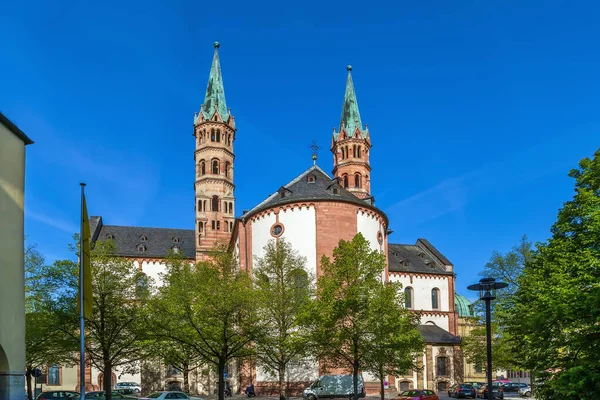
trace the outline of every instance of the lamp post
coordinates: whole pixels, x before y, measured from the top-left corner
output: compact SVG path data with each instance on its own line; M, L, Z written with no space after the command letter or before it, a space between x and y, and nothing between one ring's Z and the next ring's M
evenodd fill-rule
M491 300L496 299L496 290L504 288L508 286L508 284L504 282L496 282L494 278L482 278L478 284L473 284L468 286L467 289L479 292L480 299L485 301L486 309L486 324L487 358L487 366L486 371L487 379L488 399L493 400L492 375L492 359L491 336Z

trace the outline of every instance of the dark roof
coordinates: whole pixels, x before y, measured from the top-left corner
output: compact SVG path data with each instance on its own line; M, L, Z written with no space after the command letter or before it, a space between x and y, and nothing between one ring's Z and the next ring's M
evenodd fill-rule
M418 328L425 342L429 344L460 344L462 340L458 337L453 335L439 326L431 324L426 324L424 325L419 325Z
M377 210L387 219L387 217L381 210L374 208L372 198L360 199L350 192L342 187L337 181L329 176L318 166L314 165L274 193L243 216L245 218L259 211L288 203L304 201L316 201L325 200L347 202ZM315 181L309 183L308 178L310 174L314 175ZM337 189L337 194L332 193L335 186Z
M424 238L420 238L417 240L417 244L423 247L436 257L445 265L449 265L453 266L453 264L440 252L426 239Z
M121 256L138 257L151 257L162 258L166 257L173 246L178 246L181 250L185 258L191 259L195 258L195 230L163 228L102 225L97 233L95 240L106 240L111 235L118 248L117 255ZM137 250L139 245L143 245L145 249L143 252ZM99 217L94 217L90 218L90 226L95 219ZM180 242L174 243L173 238L178 238ZM146 236L146 241L141 240L142 236Z
M420 273L443 274L452 275L453 271L447 271L444 264L434 257L430 256L427 251L429 249L422 247L421 241L424 239L419 239L416 245L398 244L388 244L388 253L389 271L394 272L409 272Z
M25 145L33 144L34 142L20 129L3 114L0 111L0 123L5 126L8 129L25 143Z

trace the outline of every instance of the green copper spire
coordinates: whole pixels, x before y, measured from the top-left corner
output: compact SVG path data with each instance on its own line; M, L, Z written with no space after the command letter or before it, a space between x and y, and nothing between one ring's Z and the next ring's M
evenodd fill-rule
M215 42L214 45L215 50L211 68L204 102L202 106L202 110L206 119L212 118L216 107L217 108L223 120L226 121L228 116L221 70L218 50L220 46L219 42Z
M340 132L343 126L346 132L349 137L352 137L357 127L362 131L362 124L358 107L355 91L351 74L352 66L348 64L347 68L348 74L346 85L344 100L341 117Z

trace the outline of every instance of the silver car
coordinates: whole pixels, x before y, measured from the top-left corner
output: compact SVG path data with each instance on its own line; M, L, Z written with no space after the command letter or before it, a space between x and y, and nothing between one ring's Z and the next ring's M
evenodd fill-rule
M518 394L522 397L531 397L532 395L532 389L530 385L529 385L519 389Z

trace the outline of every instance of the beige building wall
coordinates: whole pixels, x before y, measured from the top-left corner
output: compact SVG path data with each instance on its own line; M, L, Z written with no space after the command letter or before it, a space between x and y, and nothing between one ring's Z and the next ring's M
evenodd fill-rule
M25 398L25 341L24 251L24 184L25 162L25 145L32 142L0 113L0 400L19 399ZM14 131L20 132L22 138Z

